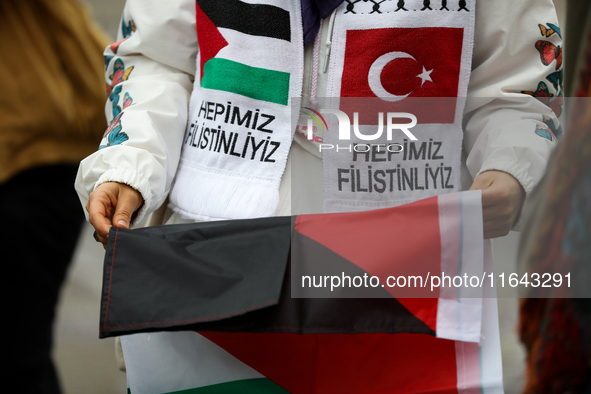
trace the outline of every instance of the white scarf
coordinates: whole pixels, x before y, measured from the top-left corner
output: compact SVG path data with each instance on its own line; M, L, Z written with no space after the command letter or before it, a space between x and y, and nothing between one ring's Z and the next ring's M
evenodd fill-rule
M463 135L462 117L471 69L475 15L475 1L448 1L446 10L439 1L408 0L404 2L386 2L377 13L371 4L357 2L350 12L346 6L340 8L335 21L327 90L327 103L348 113L353 131L354 111L359 113L360 121L359 131L367 135L376 134L378 113L382 112L383 134L380 139L373 141L362 140L352 131L350 141L338 140L336 117L327 115L329 133L325 133L324 143L331 144L336 148L323 150L325 212L346 212L396 206L441 194L461 190L460 175ZM386 133L388 113L409 113L417 118L417 126L407 129L417 140L413 140L399 128L392 129L392 139L388 140ZM391 123L409 123L411 119L393 119ZM381 97L362 99L354 97ZM399 8L403 4L408 11Z
M291 111L292 100L301 96L303 76L303 36L299 1L276 1L264 0L231 2L233 9L226 2L198 0L197 27L201 50L197 60L198 72L190 102L189 119L179 166L170 197L171 208L186 218L200 220L272 216L277 208L279 186L298 119ZM379 3L378 12L371 10L360 10L363 3L345 2L337 9L327 92L330 97L340 97L342 82L351 76L346 75L345 53L347 49L347 35L379 28L439 28L456 29L450 37L460 41L461 57L456 96L465 97L469 75L474 27L474 0L467 1L466 10L457 10L461 5L447 6L451 11L420 10L426 1L406 0L405 9L396 10L402 2L390 1ZM449 130L459 136L459 141L449 142L449 150L458 156L453 181L455 191L459 185L459 154L461 150L461 105L457 105L455 120ZM417 135L420 140L432 137L426 129ZM425 70L424 83L428 83L429 70ZM236 4L248 6L236 11ZM458 37L457 29L464 30ZM431 133L438 133L439 127Z

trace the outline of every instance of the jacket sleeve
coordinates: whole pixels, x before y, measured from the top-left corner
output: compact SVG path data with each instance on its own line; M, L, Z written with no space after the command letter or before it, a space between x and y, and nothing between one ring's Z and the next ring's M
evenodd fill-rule
M561 132L557 117L561 111L562 96L561 35L554 6L551 0L493 1L478 1L476 12L476 27L472 71L464 119L464 144L467 154L467 167L472 178L487 170L499 170L514 175L528 194L543 175L550 152L555 144L555 139Z
M140 222L145 215L157 209L166 200L178 163L188 114L188 103L195 76L195 68L198 45L195 27L195 3L187 0L173 0L165 2L154 0L128 0L125 6L117 41L105 49L105 67L108 99L105 108L107 119L110 123L97 151L82 161L79 168L75 186L83 206L87 203L89 194L100 184L111 181L124 183L138 190L144 198L144 204L134 222Z

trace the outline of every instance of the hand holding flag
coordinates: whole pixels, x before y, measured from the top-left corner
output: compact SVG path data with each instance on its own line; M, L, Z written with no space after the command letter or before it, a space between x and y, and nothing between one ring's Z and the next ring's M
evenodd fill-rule
M107 182L100 185L90 194L86 209L89 214L89 221L96 231L96 239L103 244L104 248L106 249L108 234L112 225L123 228L129 228L133 214L143 205L143 198L138 191L127 185L116 182Z
M507 235L515 223L518 217L525 198L525 191L519 182L511 175L502 171L491 170L482 173L475 178L470 190L482 190L483 222L485 239L495 238Z

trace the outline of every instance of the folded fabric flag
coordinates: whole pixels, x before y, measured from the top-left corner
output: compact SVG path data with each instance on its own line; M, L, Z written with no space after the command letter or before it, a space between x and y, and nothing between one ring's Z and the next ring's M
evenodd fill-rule
M378 285L340 288L304 286L302 277L370 277L385 285L388 279L421 275L482 276L484 255L480 192L463 192L430 198L400 207L363 212L295 216L163 226L133 230L111 229L105 261L100 337L126 335L122 340L131 392L170 392L221 393L232 392L351 393L368 392L389 393L454 392L498 388L499 374L492 373L494 384L486 385L481 338L482 298L460 298L482 296L482 289L467 294L465 288L421 288L421 292L399 293L395 287ZM500 350L496 334L489 341L493 349ZM497 357L487 365L501 365ZM159 332L190 330L200 332ZM403 298L409 293L416 298Z
M105 260L100 333L101 337L149 331L176 330L202 330L305 333L418 332L449 339L478 342L480 338L481 298L460 298L455 288L437 289L433 276L483 276L483 249L480 192L464 192L439 196L398 207L364 212L277 217L154 227L134 230L112 228ZM340 278L351 277L354 283L335 292L330 284L321 288L312 286L312 276L323 278L329 274ZM380 285L355 286L355 278L364 276L379 279ZM463 286L462 291L472 290L470 296L480 297L483 289ZM415 277L413 285L401 287L401 278ZM392 286L392 279L398 279L398 286Z

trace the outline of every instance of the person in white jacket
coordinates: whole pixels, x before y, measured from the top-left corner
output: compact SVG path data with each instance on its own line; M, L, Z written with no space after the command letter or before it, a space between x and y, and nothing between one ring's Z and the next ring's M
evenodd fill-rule
M75 186L99 241L106 245L111 225L127 228L164 206L180 170L187 166L180 152L191 136L189 106L191 94L208 88L198 86L204 72L200 59L213 57L207 53L219 37L204 28L215 17L199 19L200 15L212 15L207 1L199 1L196 17L195 1L177 0L164 3L150 0L127 0L118 42L106 48L105 54L109 99L106 104L106 115L111 124L104 137L99 150L81 162ZM468 102L463 112L463 137L462 189L482 189L482 196L485 239L506 235L515 223L525 198L541 177L550 151L554 146L561 93L561 37L552 0L495 1L449 2L440 7L431 2L431 9L422 10L424 2L410 0L397 9L400 2L390 2L392 9L382 13L390 3L366 5L371 9L361 9L365 4L346 0L337 10L337 22L352 14L395 16L407 10L421 12L476 13L467 96L485 98ZM317 39L301 47L301 81L289 88L300 92L301 97L326 95L332 83L322 60L334 63L338 50L335 37L332 52L330 46L334 20L324 20ZM291 191L289 166L285 171L281 171L277 197L264 214L289 214ZM172 201L164 222L178 223L190 220L230 219L244 217L237 213L217 214L202 213L186 214ZM289 151L290 161L296 155L310 161L321 172L321 159L310 151L310 142L297 133ZM423 69L421 83L431 83L429 69ZM264 48L244 48L254 59ZM532 96L543 98L516 102L511 100ZM231 35L227 30L219 29L223 40ZM181 192L195 194L206 193L197 186L196 190ZM199 36L201 23L208 35ZM194 176L209 186L207 177ZM471 43L471 37L464 36L464 44ZM292 39L298 35L291 24ZM204 204L217 204L211 197ZM198 56L198 39L203 53ZM247 212L246 217L261 215Z

